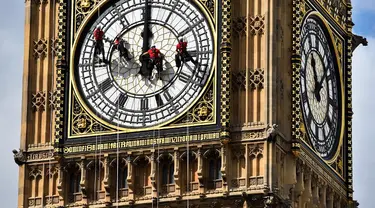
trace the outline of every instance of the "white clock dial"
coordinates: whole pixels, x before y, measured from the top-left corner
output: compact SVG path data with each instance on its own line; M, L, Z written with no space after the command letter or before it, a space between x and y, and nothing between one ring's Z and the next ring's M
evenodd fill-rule
M338 74L338 70L334 62L333 50L329 44L327 36L317 18L311 17L306 19L302 29L301 38L301 68L300 75L302 112L308 136L312 145L322 158L329 159L336 151L339 139L341 118L340 85Z
M144 0L122 0L102 10L99 17L86 29L77 50L79 54L76 62L78 82L84 98L91 109L103 119L115 125L131 128L144 128L162 124L171 120L182 114L190 106L194 103L205 88L213 71L214 49L213 36L210 25L204 14L199 11L190 1L182 1L167 0L163 1L149 0L149 6L147 11ZM143 32L146 24L150 28L151 34L147 40L150 45L155 45L164 55L162 70L154 80L139 73L142 64L139 58L144 51L143 47L145 39ZM94 42L93 32L98 25L102 28L105 34L104 48L106 63L94 61ZM188 44L187 50L196 62L184 62L180 68L176 67L175 58L176 45L181 36ZM129 60L119 56L119 51L114 48L113 40L118 37L125 40L125 45L129 53ZM146 19L144 14L148 11L151 15Z

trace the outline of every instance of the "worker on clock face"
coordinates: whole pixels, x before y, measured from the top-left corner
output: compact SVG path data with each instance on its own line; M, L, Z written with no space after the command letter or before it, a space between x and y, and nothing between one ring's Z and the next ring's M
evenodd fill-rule
M181 61L182 62L184 63L189 61L193 62L194 65L198 64L197 63L191 56L187 51L187 42L182 39L184 38L180 38L178 44L176 46L176 54L175 56L176 66L178 69L181 65Z
M103 39L104 39L104 32L101 28L101 26L98 26L94 31L93 35L95 40L95 44L94 53L95 58L98 58L98 56L101 52L103 60L104 63L108 63L107 62L105 58L105 55Z
M122 57L126 59L128 61L132 59L129 56L129 52L125 45L125 41L121 38L120 37L116 37L114 43L115 49L117 49L120 53L120 57Z
M155 47L157 46L152 46L148 51L143 54L144 55L148 55L150 60L150 64L152 64L148 67L152 70L156 65L158 72L161 72L162 70L163 63L162 61L164 57L164 56L160 51L160 50Z

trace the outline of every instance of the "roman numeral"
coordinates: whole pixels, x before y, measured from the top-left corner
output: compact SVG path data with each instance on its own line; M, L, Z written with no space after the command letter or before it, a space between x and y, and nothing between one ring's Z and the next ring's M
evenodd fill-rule
M318 37L316 35L315 38L315 43L317 51L319 51L320 43L319 45L320 42Z
M168 101L172 100L173 97L172 97L168 91L165 91L163 94L164 98Z
M197 26L203 22L204 22L204 19L201 19L199 20L195 23L189 27L179 33L178 36L183 36L190 32Z
M312 39L311 41L312 38L310 34L308 37L308 40L309 48L312 48Z
M125 104L128 98L128 95L121 93L117 100L115 104L117 105L115 106L123 107Z
M334 100L329 97L328 98L328 104L333 107L334 110L337 109L337 106Z
M107 78L107 79L103 81L103 82L98 85L99 90L100 90L104 93L110 89L112 85L112 80L109 78Z
M308 101L307 94L307 89L306 91L302 93L302 99L303 103L306 103Z
M155 97L156 102L158 107L162 106L163 104L163 102L160 95L158 94L156 94Z
M119 18L119 22L120 21L122 26L125 28L127 28L129 24L129 23L124 15L121 14L117 7L118 6L115 6L115 10Z
M174 4L171 11L175 11L175 9L179 2L179 0L175 0L177 1L174 1ZM166 22L168 22L173 12L170 12L168 16L165 21Z
M180 80L185 83L188 83L191 78L190 76L185 73L181 71L179 77Z
M307 116L307 124L310 125L311 125L311 123L313 119L313 117L311 112L311 110Z
M147 98L142 98L141 101L141 110L148 110L149 109L148 104L149 103Z

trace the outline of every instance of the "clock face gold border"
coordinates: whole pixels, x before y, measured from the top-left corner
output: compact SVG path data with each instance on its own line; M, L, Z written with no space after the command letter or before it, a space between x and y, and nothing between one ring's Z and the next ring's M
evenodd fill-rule
M135 129L131 128L120 127L110 123L102 119L91 110L81 96L79 92L74 71L75 70L74 57L77 52L78 41L84 36L83 32L89 22L101 7L106 4L110 4L109 0L101 2L95 9L94 8L84 21L75 35L71 34L71 40L70 65L69 90L68 125L68 138L78 138L86 135L74 136L71 136L71 130L72 120L71 115L73 106L71 106L73 93L77 94L78 101L86 112L95 119L104 125L117 130L117 132L111 132L102 134L100 133L87 135L89 136L109 134L124 133L146 131L158 129L159 130L165 129L185 127L185 126L208 125L216 124L216 113L214 115L213 122L208 122L189 124L191 123L185 124L169 126L167 125L179 119L184 115L200 100L211 84L213 84L214 104L214 111L216 112L217 103L216 104L217 96L217 84L218 72L216 64L217 64L217 34L212 16L203 6L199 1L193 1L189 4L194 4L206 20L213 38L213 50L212 68L206 83L202 90L188 107L177 116L158 125L144 128L139 128Z
M334 36L330 26L325 19L320 13L314 11L305 15L301 24L301 28L304 26L307 19L312 18L317 19L318 23L322 28L325 32L326 37L335 63L334 64L337 71L338 69L338 89L340 94L339 101L339 105L341 112L341 117L339 118L341 122L337 127L340 128L339 137L337 142L337 146L334 153L332 151L332 156L328 159L324 159L315 149L315 148L311 146L306 141L302 140L305 143L315 152L317 153L316 155L320 157L324 161L329 164L334 162L337 158L340 153L340 148L342 148L345 128L345 119L346 121L345 112L345 91L344 80L343 75L342 66L339 60L339 55L337 47L334 43ZM305 120L303 117L302 121L305 126ZM302 96L301 95L299 90L298 97ZM302 104L300 107L302 115ZM307 134L306 137L310 137ZM302 53L302 48L300 50ZM300 80L298 84L300 85ZM310 138L307 139L310 140Z

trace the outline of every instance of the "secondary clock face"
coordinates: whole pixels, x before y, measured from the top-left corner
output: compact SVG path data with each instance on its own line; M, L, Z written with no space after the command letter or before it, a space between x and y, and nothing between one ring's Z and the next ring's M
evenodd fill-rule
M76 51L76 75L82 96L91 109L99 116L114 125L131 128L146 128L167 122L182 114L190 105L194 103L207 85L213 70L214 48L213 36L210 25L206 17L190 1L180 0L167 0L163 1L149 0L146 8L146 0L120 0L105 8L100 8L100 14L94 17L93 23L86 26L87 32L83 33ZM151 76L145 75L141 71L142 66L152 61L141 62L145 50L145 44L149 50L149 46L154 46L164 55L160 72L156 66L150 70ZM194 61L185 61L177 68L175 59L176 47L180 38L187 42L187 51ZM104 61L96 59L102 59L102 53L95 57L94 53L95 43L93 32L99 25L104 33ZM125 56L121 56L119 49L113 44L116 38L123 40L123 45L129 53Z
M329 39L319 23L317 19L309 17L305 22L302 28L301 37L301 60L300 83L302 112L308 136L315 150L325 159L329 159L336 151L338 144L341 125L340 79L338 75L338 69L335 64L335 58L333 55L333 50L330 46Z

